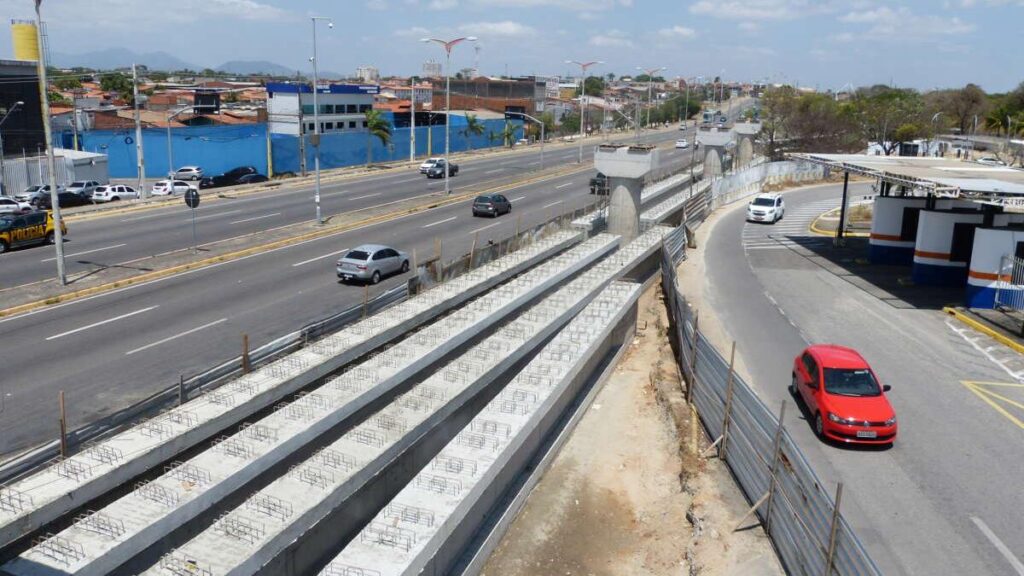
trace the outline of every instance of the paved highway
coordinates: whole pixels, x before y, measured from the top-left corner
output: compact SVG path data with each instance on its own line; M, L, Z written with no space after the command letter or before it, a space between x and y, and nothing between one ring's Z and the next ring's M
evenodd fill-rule
M67 270L72 279L101 268L127 265L150 256L190 247L192 243L191 213L181 200L165 207L71 223L65 247ZM203 204L197 209L197 237L200 244L311 220L315 217L312 186L285 185L277 189L245 195L235 199L220 199ZM444 179L430 180L413 168L396 168L377 175L354 178L321 186L321 206L325 216L443 192ZM450 180L454 192L483 183L503 184L514 178L521 178L540 168L539 145L527 152L495 155L458 161L461 172ZM4 254L0 290L54 277L56 271L54 248L31 247ZM579 156L577 147L556 146L545 151L545 168L575 164ZM642 134L641 141L658 143L678 137L681 132L676 130ZM585 145L585 162L592 164L593 142ZM587 181L592 173L586 172L577 176L575 181ZM620 137L615 140L632 141L630 137ZM225 190L209 190L212 195Z
M960 336L933 303L941 301L941 293L919 288L907 291L909 298L878 288L883 284L865 280L873 267L855 264L860 252L834 251L827 240L811 236L806 227L813 215L839 205L840 187L831 185L787 193L787 217L775 226L745 224L742 208L722 217L709 238L706 255L710 302L734 339L760 395L774 411L784 399L793 402L786 390L794 356L809 343L838 343L858 348L892 390L890 397L900 422L899 438L891 450L850 449L821 444L801 410L787 410L787 426L830 491L840 479L845 483L842 509L885 574L1024 574L1019 558L1024 554L1024 492L1020 488L1020 464L1024 459L1021 427L973 395L962 381L1009 383L999 391L1024 406L1024 389L1001 368ZM864 185L856 185L853 194L871 193ZM834 261L859 273L851 274L835 266Z
M0 455L56 437L56 401L59 390L65 390L72 428L121 408L177 381L179 373L190 375L240 353L241 333L249 333L253 348L310 322L361 302L364 288L338 284L332 265L340 252L365 242L379 242L427 255L434 253L434 238L441 238L446 259L469 251L474 235L497 240L512 235L518 215L524 228L543 222L550 215L567 212L595 202L587 187L588 173L565 176L508 190L504 193L514 204L513 214L493 220L471 217L468 202L442 207L383 223L68 303L0 321L0 349L5 350L4 375L0 387L4 403L0 418ZM690 159L690 150L672 150L662 154L662 166L684 167ZM248 201L246 210L268 210L260 201L278 202L279 193ZM404 276L390 279L371 289L371 296L408 278ZM232 202L220 202L216 210L232 211ZM677 132L650 136L657 139L675 139ZM381 189L381 184L365 184L371 189Z

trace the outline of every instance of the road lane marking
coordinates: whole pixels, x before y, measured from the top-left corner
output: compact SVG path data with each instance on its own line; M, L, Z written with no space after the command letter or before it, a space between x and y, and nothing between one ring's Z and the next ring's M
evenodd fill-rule
M233 210L214 214L209 214L204 216L200 216L195 218L196 221L213 218L215 218L226 215L238 213L243 211L240 209ZM191 219L188 219L183 222L190 223Z
M502 223L503 222L496 222L476 229L471 232L470 234L474 234L498 225Z
M504 169L500 168L496 169L490 170L489 171L485 171L484 174L491 174L504 171Z
M1024 576L1024 565L1011 551L979 517L971 517L971 519L979 529L1004 557L1019 576Z
M309 263L335 256L347 251L349 249L345 248L340 250L332 252L331 253L312 258L292 264L292 267L297 267Z
M435 222L422 226L422 228L427 228L431 227L448 222L452 221L457 219L457 215L449 218Z
M963 381L962 384L987 404L1013 423L1020 428L1024 430L1024 422L995 400L995 398L1019 409L1024 409L1024 405L1001 395L985 389L985 386L994 385L993 383L987 383L967 381Z
M569 182L562 184L555 187L555 189L559 189L564 188L573 184L573 182Z
M380 193L371 193L373 194L369 194L351 198L348 199L350 200L357 200L362 199L379 196L382 194Z
M348 193L350 191L348 190L341 190L339 191L327 193L321 193L321 198L330 197L336 196Z
M131 355L166 343L171 341L219 324L227 321L227 318L222 318L220 319L203 325L178 334L129 351L125 355Z
M121 247L126 246L125 242L120 244L85 251L76 253L68 254L65 255L65 258L69 258L93 253L97 252ZM40 262L48 262L55 261L56 257L40 260Z
M519 196L519 197L511 199L510 201L513 202L519 201L524 199L527 197L525 196Z
M65 332L45 338L49 341L86 330L113 322L119 320L147 312L156 308L160 305L156 305L138 310L105 320L81 327Z
M230 222L230 224L236 224L249 222L261 219L263 219L281 215L281 211L273 213L255 217L234 221Z
M560 204L564 201L559 200L548 204L542 207L545 209L556 205Z

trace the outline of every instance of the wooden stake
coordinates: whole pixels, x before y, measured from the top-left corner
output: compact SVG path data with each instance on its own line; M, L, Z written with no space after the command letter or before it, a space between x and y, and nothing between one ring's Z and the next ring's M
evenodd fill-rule
M834 557L836 545L836 540L843 488L842 481L836 485L837 487L831 525L828 552L823 574L826 576L831 576L834 562Z
M697 380L696 364L697 362L697 349L700 335L699 328L699 310L694 313L694 335L690 351L691 355L690 360L690 382L686 392L686 400L688 404L693 404L693 391L696 386Z
M248 374L250 370L249 345L249 339L247 333L243 333L242 352L242 374Z
M68 457L67 429L65 405L65 394L62 389L59 393L59 416L60 438L60 454L62 458Z
M729 372L727 382L726 399L722 433L722 439L719 451L719 458L725 461L725 455L727 447L729 427L731 420L731 407L733 395L734 381L734 365L736 344L733 340L731 350L729 368Z
M185 401L185 395L184 378L183 374L179 374L178 397L178 407L182 406Z
M773 442L773 455L769 487L767 497L767 504L765 516L765 532L768 533L770 528L771 514L773 506L774 494L777 484L777 477L778 469L781 459L781 442L784 425L784 420L786 409L786 402L782 400L778 421L778 425Z

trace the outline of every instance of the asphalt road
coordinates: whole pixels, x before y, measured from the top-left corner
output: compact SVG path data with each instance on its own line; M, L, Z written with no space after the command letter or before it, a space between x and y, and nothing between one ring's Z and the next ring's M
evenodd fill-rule
M954 325L934 305L948 295L917 287L895 295L880 277L909 276L909 268L872 267L855 261L863 252L833 249L829 241L811 236L805 229L814 214L838 205L841 187L830 185L787 193L787 217L776 225L745 224L742 208L723 216L708 240L706 256L710 302L736 343L758 393L773 410L784 400L790 401L786 425L830 492L838 481L844 482L843 511L884 574L1024 574L1019 558L1024 557L1024 490L1020 490L1020 464L1024 459L1024 429L981 400L962 383L968 381L1007 383L1004 394L1024 403L1024 389L999 366L954 331ZM889 394L901 425L895 446L888 450L848 448L822 444L815 436L804 412L794 409L787 390L793 359L809 342L850 345L862 353L892 390ZM857 185L853 194L871 193L862 185ZM833 262L852 272L838 271Z
M70 223L65 249L67 274L73 279L95 270L113 266L125 266L150 256L192 247L191 213L182 200L165 207ZM199 244L235 237L295 223L312 221L315 216L312 186L284 185L280 188L230 199L220 199L200 204L196 211L197 239ZM428 179L413 168L395 168L379 174L323 185L321 189L321 209L325 216L443 192L444 179ZM510 178L521 178L540 168L540 146L534 146L527 152L458 160L460 171L450 182L454 193L471 186L492 182L496 185L508 182ZM0 289L7 289L56 276L55 249L50 247L27 247L0 256ZM578 147L549 147L544 156L544 168L575 164L578 159ZM641 141L661 143L677 137L683 132L675 130L642 134ZM584 145L584 161L592 165L594 141ZM577 176L575 181L587 181L592 174L588 171ZM615 140L632 141L631 136L619 136ZM203 193L231 192L220 189ZM692 135L692 128L685 133Z
M57 436L57 393L65 390L70 426L75 427L128 405L176 382L180 374L191 375L239 354L243 332L249 335L252 348L363 300L363 287L338 284L333 265L340 252L362 243L383 243L423 255L433 254L435 237L441 239L446 259L469 252L475 234L483 241L511 236L519 216L524 229L598 200L588 192L588 173L565 176L508 190L504 194L513 202L513 214L495 219L472 218L468 201L434 209L382 223L71 302L0 321L0 347L5 357L0 388L0 456ZM232 202L222 202L204 216L245 219L251 212L282 211L280 193L238 200L247 212L216 216L221 211L238 210ZM662 166L684 167L690 159L690 150L671 150L662 153ZM370 296L408 279L407 275L391 278L370 289ZM146 228L158 220L183 218L147 212ZM505 159L467 170L467 174L501 162L524 162L524 158ZM391 185L368 181L363 189L384 191ZM660 139L675 138L679 131L655 136ZM561 152L576 158L576 149ZM295 191L290 202L304 194ZM297 212L310 210L305 204Z

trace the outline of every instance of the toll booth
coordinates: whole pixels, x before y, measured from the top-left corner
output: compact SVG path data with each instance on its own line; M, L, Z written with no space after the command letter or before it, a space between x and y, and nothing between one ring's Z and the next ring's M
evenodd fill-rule
M978 228L975 232L975 238L968 272L965 302L969 308L994 308L996 303L996 293L1002 291L1024 292L1022 287L1013 283L1012 272L1013 268L1012 263L1007 262L1007 257L1024 258L1024 227L1019 225L1009 228Z

